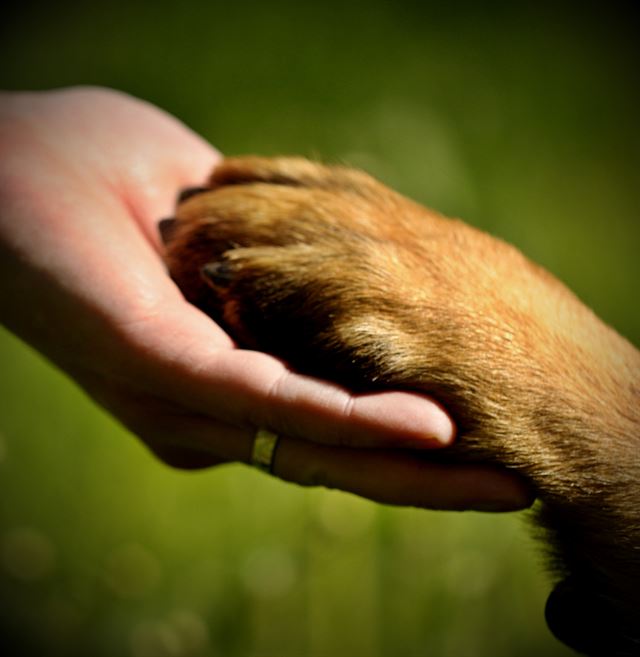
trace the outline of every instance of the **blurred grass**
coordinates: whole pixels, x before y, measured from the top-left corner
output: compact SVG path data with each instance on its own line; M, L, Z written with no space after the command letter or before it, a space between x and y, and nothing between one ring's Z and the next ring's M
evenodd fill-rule
M640 337L638 310L640 153L636 24L616 3L597 9L560 2L550 8L495 4L390 2L299 4L291 1L228 3L26 3L8 10L0 27L1 85L7 88L41 88L86 83L115 86L166 108L227 153L299 153L361 165L408 195L506 238L561 277L597 312L637 344ZM336 492L299 490L235 465L198 475L172 472L151 459L143 448L38 356L6 332L0 335L0 627L14 654L50 656L215 657L325 657L507 657L569 654L547 632L541 615L548 584L520 518L388 509Z

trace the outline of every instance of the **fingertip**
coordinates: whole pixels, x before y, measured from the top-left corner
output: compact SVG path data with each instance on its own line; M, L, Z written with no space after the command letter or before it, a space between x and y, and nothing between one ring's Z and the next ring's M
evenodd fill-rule
M452 419L443 407L436 401L426 396L403 392L384 392L377 395L384 395L384 399L372 394L369 401L379 408L382 401L389 410L384 413L383 418L388 427L398 436L394 446L409 447L415 449L430 449L446 447L455 442L456 428Z
M450 416L442 406L434 400L426 399L430 406L428 413L428 428L433 437L441 447L450 445L455 441L456 433L456 427L454 422Z
M485 473L487 486L481 499L475 499L469 507L469 510L494 513L516 512L528 509L533 505L536 499L535 491L522 477L504 469L491 469Z

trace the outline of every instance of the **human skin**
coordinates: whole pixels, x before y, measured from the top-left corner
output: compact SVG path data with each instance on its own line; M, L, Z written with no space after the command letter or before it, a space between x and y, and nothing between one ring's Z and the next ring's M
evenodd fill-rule
M143 441L162 461L179 468L201 468L235 461L248 462L256 427L267 427L281 436L273 469L280 478L304 485L325 485L388 503L443 509L516 510L532 503L530 490L512 472L488 466L433 464L417 455L415 451L437 449L455 441L455 427L443 408L424 396L395 391L356 395L334 384L294 373L284 362L263 353L238 349L228 335L199 310L187 303L164 269L157 220L172 213L177 190L203 182L220 157L217 151L175 119L142 101L105 89L79 88L50 92L0 94L0 255L2 323L50 359Z

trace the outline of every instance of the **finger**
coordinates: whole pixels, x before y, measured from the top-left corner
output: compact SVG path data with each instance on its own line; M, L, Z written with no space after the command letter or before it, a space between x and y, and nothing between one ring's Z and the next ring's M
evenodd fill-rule
M427 462L423 453L386 450L368 450L322 445L281 436L278 440L271 471L279 478L304 486L322 486L350 492L381 503L447 510L513 511L530 506L534 498L528 487L515 475L505 470L485 466L440 464ZM195 416L170 415L154 419L156 426L152 436L147 435L145 442L171 448L190 449L212 454L221 462L230 461L250 463L255 431L226 425Z
M520 478L505 470L487 466L430 463L422 453L412 454L407 452L384 450L361 450L318 445L281 437L276 450L273 471L280 478L307 486L320 486L348 491L380 503L445 510L473 510L499 512L519 510L530 506L534 499L531 490Z
M213 372L215 377L209 377L206 385L193 392L192 403L200 397L202 411L215 405L224 407L226 419L235 423L249 422L254 426L268 426L281 433L329 445L386 448L402 447L419 449L437 448L451 443L454 436L453 422L441 407L433 400L421 395L397 391L356 394L336 384L293 372L282 362L266 354L235 349L217 352L208 368L203 368L200 374L204 377ZM206 391L207 399L202 399L201 394Z
M204 467L230 462L250 463L255 430L237 427L213 420L206 417L182 412L156 412L150 415L144 411L138 414L129 412L125 420L126 424L149 448L152 452L168 464L177 467L188 467L192 462L196 467L200 464Z
M149 374L149 380L160 396L176 400L187 407L239 426L268 426L285 435L331 445L385 448L407 447L432 449L452 443L455 431L453 422L438 403L423 395L396 391L354 394L339 385L294 373L281 361L267 354L232 348L229 340L218 327L201 312L185 303L178 320L173 313L173 322L153 327L145 331L145 351L149 350L149 337L156 338L158 358L154 359ZM158 323L164 324L168 316L165 312Z

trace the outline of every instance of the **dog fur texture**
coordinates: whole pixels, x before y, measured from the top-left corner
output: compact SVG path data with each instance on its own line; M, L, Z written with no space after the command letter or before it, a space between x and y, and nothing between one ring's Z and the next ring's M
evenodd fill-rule
M634 347L598 319L566 287L511 246L457 220L448 219L392 191L363 172L344 167L326 166L302 159L245 157L225 160L211 175L208 186L183 195L176 208L176 220L163 226L167 268L187 299L225 327L241 346L273 353L301 372L331 379L357 390L404 389L429 394L449 409L460 433L455 445L443 451L446 459L496 463L518 471L531 483L542 503L537 518L550 547L550 563L559 583L547 603L547 622L559 638L589 655L639 655L640 643L640 355Z

